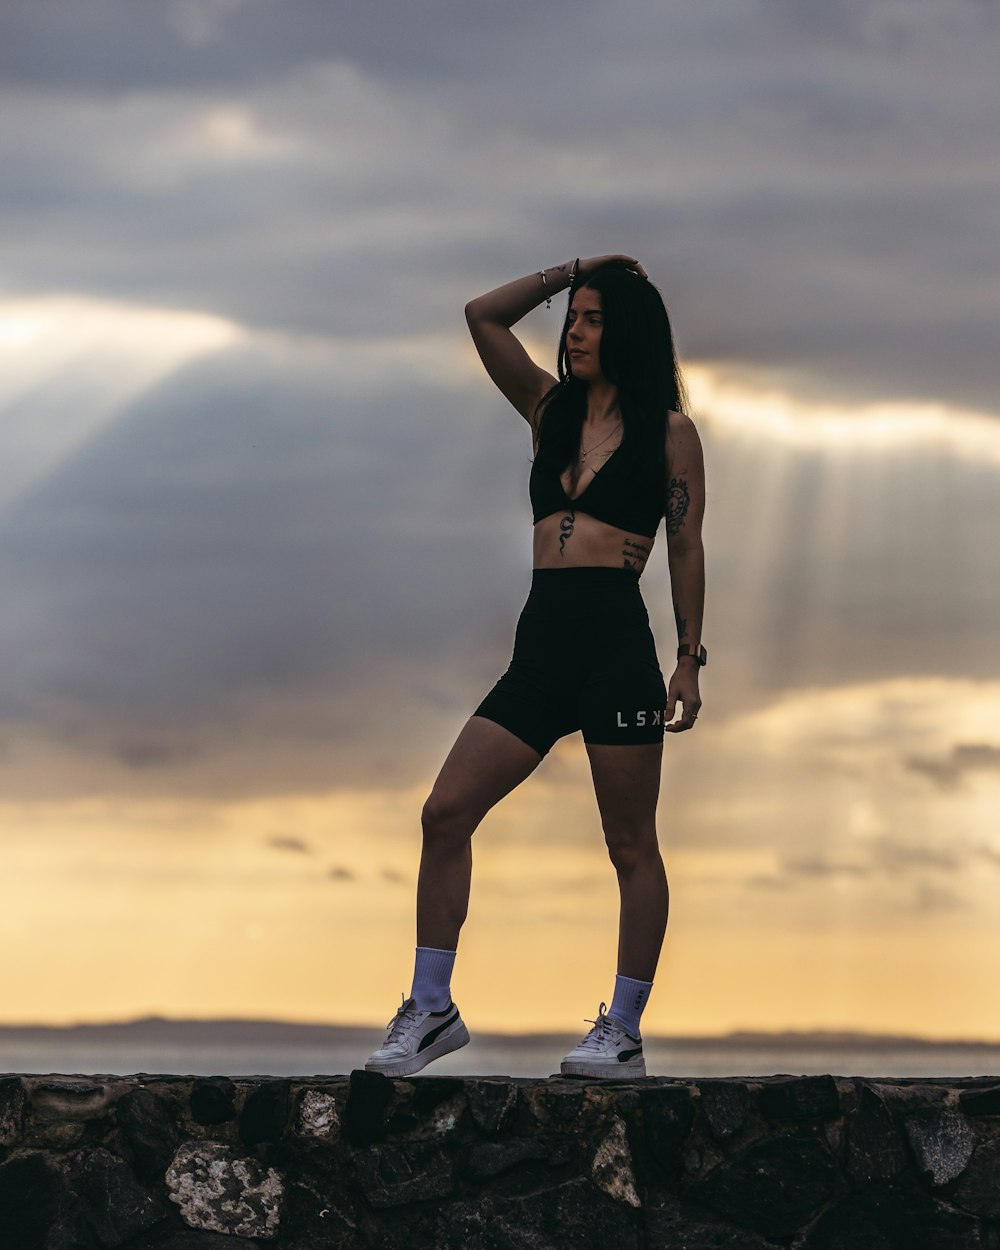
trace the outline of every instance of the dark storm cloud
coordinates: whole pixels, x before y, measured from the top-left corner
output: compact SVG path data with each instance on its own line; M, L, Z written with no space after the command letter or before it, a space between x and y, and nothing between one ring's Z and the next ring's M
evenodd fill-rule
M479 285L573 253L624 246L642 255L674 305L682 347L690 354L782 370L808 388L842 396L934 397L995 411L993 239L998 173L993 49L1000 25L996 8L964 0L932 0L910 10L884 0L802 7L783 0L749 3L505 6L330 5L320 0L217 0L139 6L120 0L80 5L18 1L5 10L5 177L1 223L20 240L6 277L19 290L73 289L215 311L254 325L389 336L413 325L445 327Z
M331 4L328 0L295 0L291 5L272 0L168 0L138 5L132 0L9 0L4 9L0 47L0 77L14 83L115 95L129 90L241 88L284 77L294 69L318 60L351 60L393 79L468 73L501 48L520 45L523 19L537 10L524 1L472 10L459 0L427 0L418 7L403 0L388 0L375 6ZM567 13L585 14L589 6L556 0L536 19L539 29L556 29ZM532 60L545 55L537 49Z

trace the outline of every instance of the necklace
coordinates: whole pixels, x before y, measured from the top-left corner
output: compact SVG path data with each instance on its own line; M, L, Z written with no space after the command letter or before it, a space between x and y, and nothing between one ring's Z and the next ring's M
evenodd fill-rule
M579 460L581 464L586 464L587 457L609 440L621 427L622 423L620 419L610 432L601 440L588 449L581 448L579 456Z

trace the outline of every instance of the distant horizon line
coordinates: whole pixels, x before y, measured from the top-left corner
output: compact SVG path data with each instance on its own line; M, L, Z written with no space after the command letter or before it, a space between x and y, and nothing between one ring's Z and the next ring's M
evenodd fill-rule
M384 1028L384 1022L343 1024L271 1018L232 1016L208 1017L167 1017L157 1013L125 1019L65 1024L37 1023L0 1023L0 1037L14 1035L22 1038L27 1034L57 1034L111 1032L211 1032L219 1035L230 1034L235 1029L271 1034L281 1032L314 1035L334 1033L345 1035ZM957 1047L969 1049L1000 1048L1000 1039L936 1038L914 1034L873 1032L855 1029L791 1029L769 1030L741 1028L718 1034L651 1034L647 1037L678 1045L721 1045L744 1046L760 1043L769 1045L876 1046ZM555 1030L508 1032L477 1030L478 1036L525 1042L571 1035Z

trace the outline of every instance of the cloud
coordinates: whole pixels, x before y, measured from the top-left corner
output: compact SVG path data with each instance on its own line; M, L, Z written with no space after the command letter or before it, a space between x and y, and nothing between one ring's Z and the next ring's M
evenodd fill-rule
M963 908L965 901L962 896L954 891L935 885L922 882L917 888L913 901L914 910L920 913L929 913L952 912Z
M245 335L240 344L183 367L111 416L79 447L70 430L53 467L0 514L0 657L8 674L0 699L0 734L19 744L3 778L12 792L93 785L216 793L347 784L406 785L432 772L461 724L507 663L515 620L530 578L527 472L530 452L525 426L471 367L428 378L433 351L417 339L400 343L391 377L340 343ZM779 705L795 732L749 722L749 740L810 766L868 777L872 764L858 743L896 742L895 758L876 756L887 770L930 750L933 719L901 692L825 704L822 690L927 668L928 649L947 623L964 667L990 676L989 623L1000 604L995 578L975 582L976 610L954 611L969 595L968 565L986 560L993 541L996 467L892 445L849 462L818 447L787 446L762 427L749 441L727 421L702 423L710 462L709 611L713 663L704 680L708 723ZM662 657L671 653L662 554L643 580ZM933 527L913 544L944 471L960 485L949 527ZM53 431L74 400L74 373L49 406ZM855 645L861 620L879 623L869 648ZM957 534L968 537L963 561L952 558ZM813 692L782 702L796 688Z
M967 855L964 847L961 852L929 845L925 842L883 837L872 841L870 845L874 860L882 869L892 874L911 869L928 868L937 871L955 872Z
M303 840L294 836L274 834L267 838L266 844L273 849L301 854L311 854L311 847Z
M10 6L0 68L8 85L1 134L7 191L2 221L20 240L6 279L20 291L69 289L213 312L245 324L295 331L398 335L415 321L438 329L456 324L468 295L546 259L627 244L665 283L686 355L781 371L829 397L934 399L995 413L989 265L996 186L992 49L997 9L968 0L931 0L910 14L888 0L836 7L836 16L791 16L785 0L758 0L737 9L720 1L631 8L626 16L593 2L476 11L475 26L451 0L419 13L401 0L348 12L303 0L293 24L265 0L197 6L186 0L138 9L124 0L106 0L73 10L19 0ZM601 73L583 89L579 74L593 48L601 48Z
M986 766L945 756L922 706L827 701L824 692L924 674L988 682L1000 583L985 575L995 544L996 458L975 454L976 434L996 413L991 262L994 246L993 9L963 0L928 0L917 18L885 0L811 10L781 0L632 7L625 15L593 2L476 11L475 30L453 0L346 7L303 0L294 19L266 0L99 1L78 7L13 0L4 13L0 226L18 239L6 277L0 532L0 757L9 793L144 789L220 793L410 784L430 774L463 720L504 666L530 569L526 431L479 370L460 322L467 296L542 263L620 245L639 253L667 292L685 357L694 361L710 473L707 722L738 722L749 707L792 718L802 735L760 732L726 756L744 781L766 749L827 787L836 776L879 796L867 751L885 771L943 778ZM663 657L672 649L662 556L644 581ZM840 810L821 815L814 874L850 862L825 846L848 826ZM523 325L538 359L551 359L559 315L538 310ZM773 819L773 799L758 786L743 807ZM32 320L48 309L55 330L31 349ZM706 795L686 808L700 830Z
M1000 748L990 743L958 743L953 746L948 754L939 758L910 755L904 761L904 768L926 778L942 789L947 790L956 788L972 773L1000 773Z
M802 858L784 858L782 865L784 872L793 877L814 877L818 878L842 876L847 877L863 877L869 874L869 869L865 864L853 862L833 862L825 859L821 856L816 855Z

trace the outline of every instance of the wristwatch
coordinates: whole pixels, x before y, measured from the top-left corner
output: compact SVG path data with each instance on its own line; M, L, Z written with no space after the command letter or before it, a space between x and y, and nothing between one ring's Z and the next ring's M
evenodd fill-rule
M699 666L705 666L707 663L707 652L705 646L700 644L696 651L690 644L684 644L678 647L677 654L677 659L688 657L695 658Z

